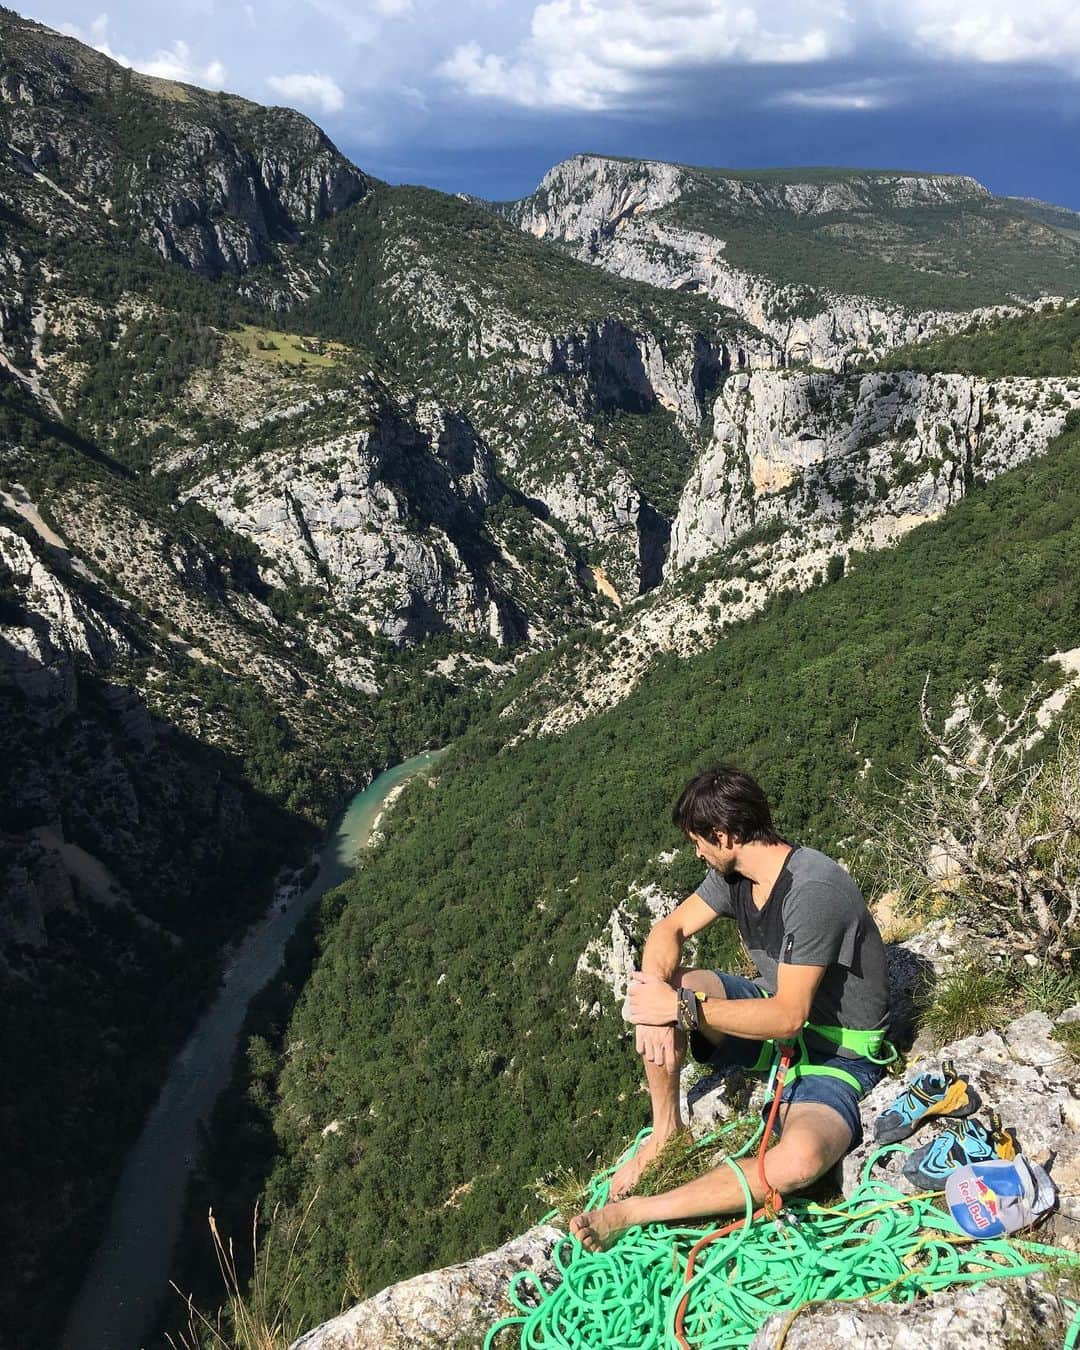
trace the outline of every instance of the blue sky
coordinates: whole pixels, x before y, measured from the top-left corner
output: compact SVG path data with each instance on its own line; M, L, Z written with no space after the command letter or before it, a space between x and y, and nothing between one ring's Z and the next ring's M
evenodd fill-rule
M507 198L529 192L550 164L581 150L735 167L823 164L953 171L973 174L997 193L1037 196L1080 210L1080 4L1070 0L733 0L245 0L149 0L36 0L28 16L72 34L143 70L298 108L314 118L358 165L384 179Z

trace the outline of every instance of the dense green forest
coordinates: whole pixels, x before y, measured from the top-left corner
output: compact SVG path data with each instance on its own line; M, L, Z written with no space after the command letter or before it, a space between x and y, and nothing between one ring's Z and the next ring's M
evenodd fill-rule
M965 373L991 378L1020 375L1033 377L1052 376L1064 377L1080 375L1080 301L1064 301L986 322L972 323L960 331L892 350L875 365L877 369Z
M468 733L439 765L437 780L407 793L389 839L322 908L314 971L295 1003L291 987L267 995L264 1024L249 1040L245 1076L231 1095L228 1148L207 1158L204 1182L240 1232L247 1226L231 1180L247 1184L270 1162L261 1205L291 1231L314 1197L289 1308L295 1320L311 1326L353 1298L412 1273L487 1249L537 1216L534 1179L559 1164L578 1166L609 1157L646 1116L626 1031L608 1000L598 1021L578 1011L599 992L575 981L576 958L630 889L653 881L680 896L696 885L701 869L670 823L670 805L687 775L718 756L739 762L762 779L787 836L849 855L859 830L843 803L845 792L870 793L923 755L917 700L926 675L938 710L966 683L994 671L1007 692L1060 678L1045 656L1077 645L1080 622L1075 560L1080 541L1080 430L1075 419L1050 453L974 492L943 520L920 527L890 551L854 557L843 577L804 595L780 594L765 611L692 660L663 657L625 703L552 739L511 741L520 725L495 713ZM550 657L537 657L499 698L506 707Z
M820 291L866 295L914 309L965 309L1047 294L1074 294L1080 287L1080 244L1071 232L1050 226L1010 200L976 195L945 203L896 206L889 201L887 186L869 210L844 209L803 214L731 202L726 190L715 182L735 175L720 170L692 170L694 187L655 215L686 228L704 231L725 241L724 256L730 264L764 275L781 284L804 288L805 311L814 313L824 307ZM743 176L763 183L849 180L864 190L873 176L861 171L790 171L773 174L754 172Z

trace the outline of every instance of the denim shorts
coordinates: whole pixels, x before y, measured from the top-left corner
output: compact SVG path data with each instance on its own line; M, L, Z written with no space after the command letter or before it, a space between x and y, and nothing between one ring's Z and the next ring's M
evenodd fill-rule
M846 1082L828 1075L813 1075L800 1078L783 1089L782 1102L815 1103L825 1105L840 1115L851 1134L850 1149L862 1142L863 1134L858 1102L884 1075L884 1068L862 1057L810 1053L811 1063L843 1069L864 1086L860 1095ZM697 1061L718 1072L733 1068L748 1068L756 1063L761 1053L763 1042L727 1035L719 1045L714 1045L696 1032L691 1037L690 1051ZM765 992L749 978L716 971L728 999L768 997ZM764 1106L761 1114L766 1117L771 1101ZM778 1135L782 1128L778 1121L774 1129Z

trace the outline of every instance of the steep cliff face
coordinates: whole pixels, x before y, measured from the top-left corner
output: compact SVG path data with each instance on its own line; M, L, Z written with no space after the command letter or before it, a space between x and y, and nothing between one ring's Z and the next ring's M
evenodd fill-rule
M387 402L357 398L349 413L354 425L327 441L307 437L299 464L294 450L302 429L290 428L283 451L264 453L238 470L198 480L184 491L258 546L274 565L265 575L280 584L326 588L330 602L396 642L414 641L441 629L489 636L501 644L528 636L527 618L498 580L510 564L487 525L487 513L506 495L488 452L467 423L430 404L411 419Z
M717 307L627 284L570 261L467 203L417 189L378 190L348 215L328 225L321 263L328 271L324 288L296 311L296 318L363 341L393 373L402 400L436 401L485 446L503 483L527 506L608 573L621 594L637 594L655 573L651 527L638 530L637 520L661 517L668 529L686 473L697 449L712 392L725 370L774 361L773 344Z
M362 198L368 183L313 123L289 109L260 107L238 98L141 75L78 43L4 10L0 15L3 52L0 68L0 120L7 173L34 179L50 193L52 209L72 232L130 230L164 258L206 275L239 274L276 256L276 245L296 242L302 230Z
M534 734L554 734L627 698L661 652L688 656L715 642L728 626L749 617L779 591L808 588L844 571L845 560L858 551L887 547L916 526L942 515L976 485L1045 450L1063 430L1070 410L1080 408L1080 381L1018 378L988 381L965 376L899 373L847 376L779 371L737 375L725 382L715 403L712 436L690 473L673 526L664 584L629 610L601 625L599 650L563 661L529 692Z
M712 439L689 479L673 530L672 570L703 559L754 527L804 520L809 529L844 517L850 526L881 517L929 518L942 513L976 482L983 482L1042 450L1061 431L1069 409L1080 402L1080 391L1072 381L1009 379L993 382L956 375L930 376L900 373L844 377L762 373L730 380L715 404Z
M654 211L679 199L688 188L691 178L686 168L658 161L629 161L589 155L577 155L552 167L543 177L534 195L516 202L499 204L498 209L517 225L536 237L587 243L609 235L641 213Z
M577 254L624 277L669 289L696 291L735 311L774 340L786 363L803 363L827 369L840 369L857 356L914 341L960 324L961 316L938 310L914 313L872 298L781 285L732 264L723 255L724 243L709 234L636 218L609 235L601 234Z

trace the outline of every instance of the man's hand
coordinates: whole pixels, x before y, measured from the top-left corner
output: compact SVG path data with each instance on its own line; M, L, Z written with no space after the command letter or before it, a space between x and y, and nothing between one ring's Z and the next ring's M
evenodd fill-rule
M627 996L628 1020L634 1024L659 1027L676 1022L678 1015L678 995L676 989L661 977L637 971L632 974Z
M676 1029L672 1026L660 1026L638 1025L636 1029L636 1051L647 1062L671 1069L675 1068L677 1063L676 1046Z

